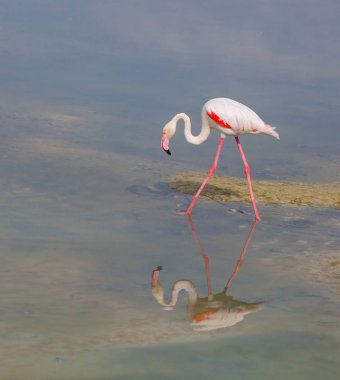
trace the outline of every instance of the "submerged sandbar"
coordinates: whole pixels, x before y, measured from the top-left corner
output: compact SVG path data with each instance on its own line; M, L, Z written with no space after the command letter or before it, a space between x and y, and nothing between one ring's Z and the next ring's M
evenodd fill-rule
M252 180L253 188L255 196L257 202L267 204L301 207L323 207L340 209L340 182L322 184L320 183L306 183L270 180ZM243 202L250 203L250 199L246 180L241 178L222 176L213 176L200 194L204 197L218 201L233 202ZM177 174L168 183L169 187L174 190L185 194L194 195L206 176L206 173L196 172L191 171Z

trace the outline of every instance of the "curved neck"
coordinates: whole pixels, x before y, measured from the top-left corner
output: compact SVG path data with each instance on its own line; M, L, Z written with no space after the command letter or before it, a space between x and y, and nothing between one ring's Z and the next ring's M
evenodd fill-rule
M168 303L164 299L164 295L163 291L159 292L157 297L154 293L154 295L158 302L160 304L167 307L171 307L176 305L178 300L178 296L180 292L180 291L184 290L188 292L188 296L189 304L193 304L197 301L198 295L196 290L192 282L187 280L180 280L175 283L173 287L171 299Z
M184 124L184 134L187 141L192 144L198 145L206 141L210 133L210 128L205 118L204 119L202 115L202 125L200 134L196 136L193 136L191 132L191 122L189 117L184 113L181 113L174 116L173 120L176 124L177 125L178 120L183 120Z

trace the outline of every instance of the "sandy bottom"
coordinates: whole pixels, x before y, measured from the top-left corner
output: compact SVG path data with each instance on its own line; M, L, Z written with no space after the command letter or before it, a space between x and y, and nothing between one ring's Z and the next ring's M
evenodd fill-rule
M313 207L340 208L340 185L338 182L325 184L289 182L262 180L252 180L254 194L256 199L259 203L303 207ZM213 176L200 195L218 201L233 202L245 202L249 204L250 200L246 180L234 177L218 176ZM171 189L187 194L194 195L205 178L206 173L194 172L183 172L173 177L168 184Z
M340 251L325 251L325 252L294 254L284 254L279 256L262 258L263 264L268 266L277 273L287 277L298 278L314 286L317 286L327 292L334 301L340 301Z

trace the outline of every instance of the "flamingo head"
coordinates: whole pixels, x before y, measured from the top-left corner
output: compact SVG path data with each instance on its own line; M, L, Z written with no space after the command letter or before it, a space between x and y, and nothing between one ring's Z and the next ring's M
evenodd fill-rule
M162 266L158 266L155 270L152 271L151 283L151 287L154 288L156 288L158 286L159 282L159 276L161 269L162 271Z
M160 283L159 276L161 269L162 271L162 266L158 266L155 270L152 271L151 282L151 287L152 293L155 298L160 305L163 305L165 311L166 310L171 310L174 308L173 307L167 304L164 300L164 290L162 284Z
M171 154L169 147L169 141L174 135L176 131L176 123L172 120L166 124L163 129L162 137L161 142L161 147L168 155L172 155Z

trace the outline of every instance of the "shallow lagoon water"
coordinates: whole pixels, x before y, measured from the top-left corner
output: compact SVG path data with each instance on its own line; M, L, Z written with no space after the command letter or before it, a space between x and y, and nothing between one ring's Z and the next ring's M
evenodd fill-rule
M195 332L186 316L186 296L181 294L179 304L171 311L165 311L152 296L150 286L151 272L158 265L163 265L162 278L166 297L170 297L171 286L179 279L192 280L201 296L206 296L207 289L204 264L187 219L172 212L188 202L187 196L171 192L164 182L159 182L164 164L145 160L136 165L132 157L54 144L46 152L47 140L41 149L31 149L33 143L8 145L5 162L15 162L17 170L2 183L1 318L1 358L4 378L149 378L157 377L183 378L188 375L203 378L218 369L213 378L224 378L226 370L235 378L246 376L258 378L274 373L276 377L319 378L323 372L335 379L338 370L339 334L339 285L337 276L330 283L309 278L303 262L310 268L310 259L328 255L330 262L339 256L339 211L260 206L263 221L257 225L241 268L228 293L238 300L246 302L264 302L264 308L230 328L209 332ZM214 292L221 291L233 271L251 227L252 213L250 205L214 203L202 199L195 210L193 221L210 264L211 283ZM292 259L299 270L288 273Z
M166 184L173 175L184 170L208 170L219 137L213 133L208 142L200 147L188 146L179 132L173 140L173 155L171 160L160 151L159 142L162 124L174 113L181 111L192 113L195 124L199 123L199 109L207 96L231 96L250 104L276 122L281 135L280 143L267 138L243 138L243 142L254 178L326 182L339 181L338 129L336 125L338 110L336 98L331 98L339 72L335 53L321 66L308 39L309 24L300 23L291 33L301 37L296 41L305 42L302 55L284 27L289 18L286 7L275 8L263 3L268 14L282 13L270 35L261 29L264 23L248 24L239 37L243 47L239 50L230 37L227 41L234 58L209 44L213 64L198 51L209 42L202 34L197 51L190 30L176 22L173 28L168 27L176 13L176 2L163 8L154 3L155 19L144 8L105 3L95 8L88 2L76 2L72 5L26 1L20 8L5 0L2 24L8 38L3 38L1 48L6 54L1 67L1 143L0 180L2 217L0 223L0 374L2 379L87 379L217 378L257 378L336 379L339 372L338 358L340 353L339 244L340 215L338 210L278 207L259 205L262 221L257 225L240 270L228 292L234 299L246 302L264 302L263 308L231 327L208 332L195 332L187 318L187 295L181 292L179 303L170 312L158 304L151 292L151 273L157 266L162 265L161 279L167 299L176 280L191 280L201 297L208 295L204 263L187 219L173 213L188 204L189 197L171 191ZM201 200L195 208L192 219L204 251L208 257L213 293L222 290L234 269L252 224L252 211L249 205ZM322 24L333 28L328 35L324 29L313 41L327 51L337 39L338 22L315 4L306 11L309 15L318 14ZM234 36L231 18L206 19L204 7L197 7L190 25L202 18L208 22L202 30ZM242 166L234 143L231 139L222 153L220 174L242 175ZM139 37L124 25L127 16L138 22ZM323 141L318 138L318 125L324 125L325 117L329 126ZM252 18L235 5L232 12L247 21ZM144 41L154 42L164 38L163 48L153 48ZM225 14L227 6L217 2L218 14ZM282 51L272 47L280 35Z

